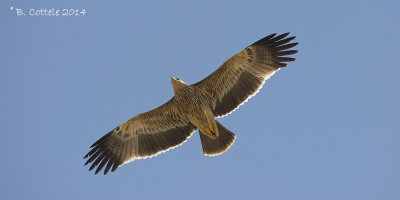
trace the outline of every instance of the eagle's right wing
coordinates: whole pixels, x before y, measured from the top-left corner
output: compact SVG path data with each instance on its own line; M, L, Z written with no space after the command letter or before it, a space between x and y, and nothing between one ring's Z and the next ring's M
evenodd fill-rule
M123 124L117 127L101 138L91 146L92 150L83 158L89 158L85 164L93 163L88 170L91 170L97 166L96 175L105 166L104 175L110 170L115 171L120 166L136 159L151 157L180 145L188 139L197 128L189 122L182 118L177 109L176 102L173 98L163 105L151 111L137 115Z

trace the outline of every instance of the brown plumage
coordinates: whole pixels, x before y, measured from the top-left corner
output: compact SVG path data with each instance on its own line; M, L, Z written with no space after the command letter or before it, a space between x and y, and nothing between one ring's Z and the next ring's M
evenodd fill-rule
M180 145L188 139L197 128L200 135L204 154L210 156L219 155L226 151L234 142L236 135L217 122L214 118L225 116L232 112L258 92L266 80L282 67L288 66L285 62L293 61L296 59L283 56L295 54L298 50L288 50L299 43L288 43L296 37L287 37L289 33L278 35L272 34L256 42L229 59L213 73L198 83L190 85L176 78L171 78L175 96L165 104L148 112L140 114L136 116L114 129L94 143L91 150L84 158L89 158L85 164L92 163L89 171L97 167L96 174L105 166L104 175L110 170L114 171L120 166L136 159L151 157Z

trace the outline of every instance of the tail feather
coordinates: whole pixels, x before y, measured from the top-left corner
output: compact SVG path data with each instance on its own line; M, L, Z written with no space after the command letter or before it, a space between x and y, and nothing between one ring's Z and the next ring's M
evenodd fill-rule
M208 156L214 156L219 155L227 151L234 142L236 137L236 135L224 127L218 122L217 123L219 134L219 135L216 139L212 139L200 131L199 132L202 145L204 154Z

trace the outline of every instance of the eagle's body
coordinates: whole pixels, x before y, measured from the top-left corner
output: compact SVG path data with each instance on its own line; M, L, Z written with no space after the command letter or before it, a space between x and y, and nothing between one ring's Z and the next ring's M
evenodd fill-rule
M272 34L256 42L243 50L228 60L212 74L198 83L190 85L176 78L171 81L175 95L171 100L159 107L150 111L136 116L111 131L92 145L92 149L84 158L89 158L85 165L92 162L90 170L98 166L96 174L105 166L104 175L110 170L115 171L119 166L136 159L151 157L175 147L183 143L198 128L200 136L204 154L211 156L218 155L226 151L234 142L236 135L228 130L215 120L232 112L258 92L266 80L282 67L288 65L282 62L294 61L296 59L282 56L296 54L297 50L287 50L297 45L297 43L288 43L296 37L285 38L289 33L280 35Z
M190 122L198 128L200 132L206 133L211 132L210 127L217 127L216 121L211 109L210 106L211 105L210 98L206 95L200 90L195 86L186 84L179 89L175 92L175 97L174 95L175 100L180 107L180 111L183 115L182 117ZM213 132L215 131L215 134L207 134L208 137L215 139L219 134L218 128L212 128ZM172 77L172 85L179 84L185 84L180 80Z

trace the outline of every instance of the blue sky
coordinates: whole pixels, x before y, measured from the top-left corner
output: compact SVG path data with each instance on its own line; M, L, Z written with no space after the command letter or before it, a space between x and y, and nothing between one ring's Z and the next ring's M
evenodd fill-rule
M398 53L400 42L400 1L278 1L202 1L197 3L185 1L114 1L106 2L80 1L33 1L9 0L0 2L1 43L0 48L0 117L2 133L0 143L1 162L0 199L218 199L267 199L282 200L303 199L312 200L363 199L400 200L400 106ZM219 121L238 136L234 144L224 155L212 158L203 156L199 136L197 132L182 146L153 158L135 161L106 176L92 174L84 164L83 158L92 143L112 129L135 115L160 105L173 97L170 76L178 77L189 83L195 83L214 71L227 59L258 39L275 32L282 33L288 31L297 36L298 48L297 60L274 75L257 95L235 112ZM16 16L16 8L26 11L39 8L86 9L86 16Z

